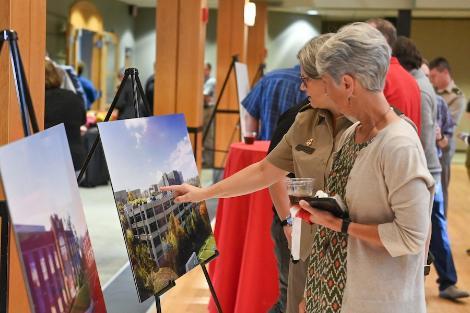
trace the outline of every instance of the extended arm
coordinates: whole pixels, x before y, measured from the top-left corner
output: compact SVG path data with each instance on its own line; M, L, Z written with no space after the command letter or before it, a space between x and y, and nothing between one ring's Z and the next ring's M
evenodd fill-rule
M217 183L206 188L201 188L186 184L163 187L160 189L164 191L174 191L176 194L175 202L199 202L211 198L225 198L243 195L260 190L269 186L285 176L287 172L274 166L264 158L263 160L252 165Z
M271 185L269 188L270 195L277 213L280 220L285 219L289 215L290 207L290 203L287 192L286 184L284 179L283 179Z

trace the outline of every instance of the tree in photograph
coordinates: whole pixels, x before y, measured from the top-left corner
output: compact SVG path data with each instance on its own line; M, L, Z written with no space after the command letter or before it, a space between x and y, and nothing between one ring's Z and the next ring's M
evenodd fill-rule
M161 268L156 271L151 272L146 278L145 286L146 285L147 286L156 293L164 288L168 285L169 281L173 281L177 279L178 275L170 268Z
M170 213L168 221L168 231L164 239L167 247L165 254L166 258L169 263L171 267L177 271L178 261L177 261L180 248L180 239L184 234L184 230L181 226L179 222L175 217L173 213Z
M191 210L186 219L185 226L186 233L188 238L192 238L190 242L191 246L190 251L197 251L197 246L198 238L197 240L198 235L197 226L197 218L196 214L194 210Z
M132 192L129 192L128 195L128 201L129 203L134 200L138 198L137 195Z
M166 235L163 241L164 243L166 248L164 254L166 260L170 268L176 269L177 248L177 242L175 233L169 230Z
M201 202L199 206L199 208L198 212L202 221L204 229L207 235L211 234L212 230L212 228L210 224L210 221L208 213L206 204L205 202Z
M118 215L121 217L123 214L124 216L124 204L123 204L119 202L117 204Z
M147 200L143 198L136 198L128 202L135 208L136 207L144 204L147 203Z
M167 245L167 250L165 254L168 261L171 265L178 275L182 275L185 271L185 264L191 253L191 242L190 238L183 227L181 225L179 221L172 212L169 216L168 225L168 231L164 240Z
M135 251L137 260L138 260L137 275L143 283L145 288L152 291L152 294L159 290L155 288L155 284L148 278L152 276L155 277L155 273L159 270L154 260L150 256L150 251L147 245L143 243L139 243L136 247Z

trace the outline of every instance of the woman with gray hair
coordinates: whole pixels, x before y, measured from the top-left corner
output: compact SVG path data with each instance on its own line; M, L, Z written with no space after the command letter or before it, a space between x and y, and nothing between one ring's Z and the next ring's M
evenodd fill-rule
M434 182L427 168L423 150L416 132L410 124L396 115L382 92L391 54L389 47L381 33L366 23L355 23L344 27L323 45L317 55L316 64L325 86L325 91L344 115L356 118L357 122L343 134L341 148L336 155L327 184L329 195L340 195L347 208L347 218L341 220L327 212L310 207L307 202L301 201L300 206L311 213L310 221L318 225L311 253L305 293L305 308L306 312L379 313L425 313L424 276L425 253L430 227L430 219Z

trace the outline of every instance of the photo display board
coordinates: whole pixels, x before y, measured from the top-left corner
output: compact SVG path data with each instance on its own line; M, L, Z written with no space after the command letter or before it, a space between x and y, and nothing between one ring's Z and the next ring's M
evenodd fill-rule
M124 120L98 124L113 189L117 210L127 249L139 299L142 302L161 291L172 281L183 275L201 262L207 260L215 254L216 247L205 202L177 204L171 192L162 192L159 187L187 183L199 187L200 181L185 120L183 114L177 114Z
M237 93L239 105L240 119L241 138L243 138L245 129L245 114L247 114L246 109L242 106L242 102L247 95L250 91L250 87L248 73L248 69L246 64L238 62L235 62L235 71L237 87Z
M0 148L0 170L13 228L20 253L20 258L24 276L27 280L28 292L33 313L71 312L82 313L102 313L106 310L88 230L86 223L70 152L63 123Z

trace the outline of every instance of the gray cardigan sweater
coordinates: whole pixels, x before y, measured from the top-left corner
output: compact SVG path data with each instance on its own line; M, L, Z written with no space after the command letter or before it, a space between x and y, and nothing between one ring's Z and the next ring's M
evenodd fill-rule
M434 188L434 181L428 170L422 146L415 130L404 119L389 125L380 131L369 145L360 151L351 170L346 188L345 200L348 206L352 222L367 224L378 224L380 238L385 248L379 248L352 236L348 237L347 266L347 279L341 313L426 313L424 286L425 245L430 231L430 221ZM345 131L342 138L353 132L358 122Z
M427 162L427 166L435 181L440 181L441 167L438 156L436 145L436 136L435 132L437 125L437 101L434 89L429 80L422 71L418 69L419 70L412 70L410 73L416 80L421 93L421 132L420 137Z

